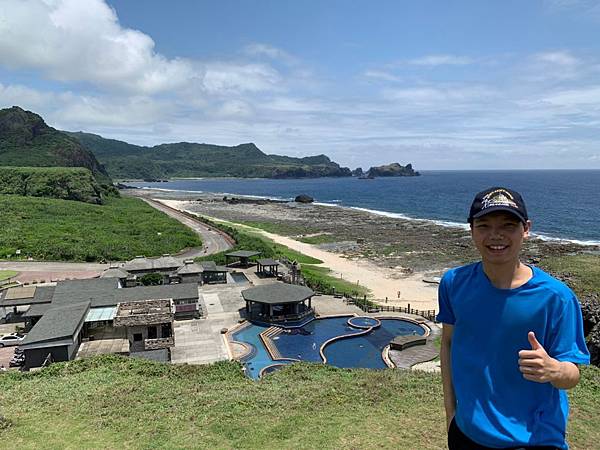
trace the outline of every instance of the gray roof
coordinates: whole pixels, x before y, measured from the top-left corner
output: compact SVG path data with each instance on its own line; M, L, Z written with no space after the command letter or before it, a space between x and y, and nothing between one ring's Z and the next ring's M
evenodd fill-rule
M73 341L76 333L81 327L90 308L90 302L83 302L76 304L71 304L67 306L54 307L49 309L30 331L20 345L23 348L27 348L31 344L37 344L59 340L68 340Z
M267 258L263 259L260 259L257 261L259 265L266 266L274 266L279 265L281 264L277 261L271 258Z
M171 256L164 255L158 258L153 259L142 257L137 257L123 265L123 269L129 271L143 271L176 269L182 264Z
M40 304L35 304L30 307L23 315L23 317L31 318L40 317L41 317L53 306L52 303L38 303Z
M241 292L244 300L260 303L274 304L297 303L314 296L314 291L307 287L282 283L274 283L272 284L262 285L247 289Z
M177 270L177 274L198 274L202 272L203 268L199 265L195 263L190 263L192 264L186 264Z
M217 266L215 262L213 261L201 261L199 264L201 265L203 273L204 272L226 272L227 268L223 266Z
M241 250L233 252L227 253L226 256L235 257L246 258L258 255L262 252L255 251Z
M123 269L119 268L109 268L100 275L101 278L126 278L130 276L129 272Z
M59 305L70 304L90 300L92 308L116 305L121 302L146 300L160 298L170 298L174 300L198 298L197 286L192 283L186 283L166 285L123 288L118 288L118 278L97 278L93 279L61 281L56 287L53 303Z
M4 293L10 291L10 289L0 292L0 306L8 307L9 306L18 306L32 304L47 303L51 302L55 290L55 286L37 286L35 290L35 295L31 298L5 299L6 294Z

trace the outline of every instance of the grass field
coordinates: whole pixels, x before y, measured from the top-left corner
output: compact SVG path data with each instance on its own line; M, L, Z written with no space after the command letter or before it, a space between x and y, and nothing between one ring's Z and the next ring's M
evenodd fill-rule
M19 272L14 271L10 270L0 270L0 281L3 281L13 277L17 275Z
M440 375L396 370L346 370L304 363L294 364L257 382L244 377L237 363L224 362L206 366L170 365L113 356L105 356L54 365L37 373L26 374L14 373L0 375L0 439L5 449L62 449L101 448L152 449L156 448L253 449L442 449L445 444L445 424L443 412ZM571 393L572 416L569 429L569 439L572 449L593 449L600 440L600 417L597 413L600 403L600 369L584 367L582 383Z
M600 256L589 254L579 254L575 255L547 258L542 261L542 267L555 273L559 273L568 275L568 284L579 296L600 292Z
M103 261L131 259L137 255L156 256L166 253L175 253L184 248L202 245L197 234L175 220L156 210L137 198L107 198L105 205L94 205L75 201L7 195L0 195L0 209L3 223L0 229L0 259L23 259L30 256L37 260L78 261ZM18 258L15 254L17 249L22 250Z

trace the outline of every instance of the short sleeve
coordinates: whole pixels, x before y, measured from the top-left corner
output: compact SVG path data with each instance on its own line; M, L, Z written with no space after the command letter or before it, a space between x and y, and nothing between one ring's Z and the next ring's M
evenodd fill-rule
M437 321L451 325L455 324L456 319L452 308L450 296L452 279L453 279L453 271L448 271L441 279L438 289L438 294L439 312L436 318Z
M550 356L560 361L566 361L578 364L590 364L590 355L585 342L581 309L577 298L572 292L565 302L562 312L553 328L551 335L550 344L546 350Z

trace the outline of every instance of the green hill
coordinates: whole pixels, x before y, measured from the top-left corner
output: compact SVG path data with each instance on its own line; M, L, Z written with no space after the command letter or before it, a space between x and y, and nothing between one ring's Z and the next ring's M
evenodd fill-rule
M159 179L173 177L223 177L227 176L236 177L284 178L296 177L351 176L349 168L343 168L324 155L299 158L265 154L252 143L243 144L232 147L183 142L146 147L129 144L121 141L103 138L93 134L79 132L67 134L79 141L83 146L93 152L106 168L113 178Z
M68 200L73 200L99 204L103 203L104 191L98 183L89 169L80 167L0 167L0 194L14 194L23 196L46 197Z
M73 448L267 449L443 449L446 443L441 381L439 374L393 370L345 370L317 364L299 363L289 366L257 382L244 377L237 363L225 362L202 366L165 364L114 356L104 356L53 365L36 373L0 373L0 439L5 449ZM600 403L600 369L583 367L581 384L570 393L572 407L568 438L572 449L595 449L600 439L600 417L597 413Z
M19 258L32 257L37 260L64 261L120 261L132 259L137 255L157 256L167 253L175 253L187 247L201 246L201 241L195 233L186 226L151 207L140 199L108 197L103 205L47 198L25 197L14 195L0 195L0 207L2 222L0 229L0 258L15 258L16 249L22 250Z
M0 110L0 166L33 167L49 166L54 167L84 167L90 170L100 184L108 185L112 183L106 171L91 152L87 150L75 139L60 131L48 126L39 115L16 106Z

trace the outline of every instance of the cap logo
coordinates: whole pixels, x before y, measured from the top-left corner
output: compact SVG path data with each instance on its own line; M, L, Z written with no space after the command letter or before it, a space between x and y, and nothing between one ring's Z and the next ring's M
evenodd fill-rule
M482 210L495 206L507 206L512 208L519 209L518 205L514 202L513 197L509 192L503 189L497 189L485 195L482 200Z

